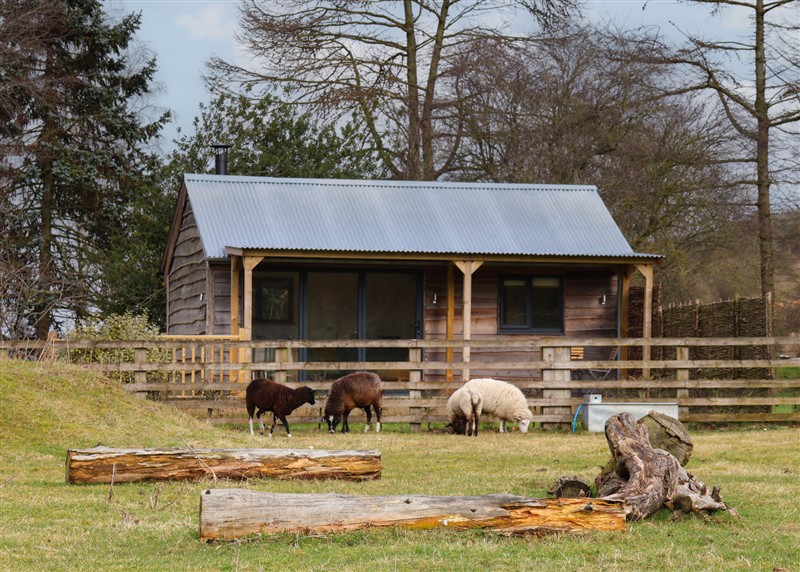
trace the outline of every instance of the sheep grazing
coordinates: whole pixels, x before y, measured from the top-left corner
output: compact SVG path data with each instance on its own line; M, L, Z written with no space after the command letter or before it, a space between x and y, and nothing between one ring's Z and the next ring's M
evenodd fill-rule
M505 432L505 422L510 421L518 422L520 431L525 434L533 417L525 397L520 389L507 382L489 378L470 380L461 387L476 390L482 398L482 413L491 415L500 419L500 432Z
M292 436L286 417L299 407L306 403L313 405L315 401L313 390L306 386L294 389L267 379L256 379L249 384L246 389L246 406L249 417L250 429L250 434L254 436L253 425L253 415L258 407L257 417L260 425L260 434L264 433L265 427L261 416L266 412L273 412L273 422L269 432L269 438L273 436L274 429L279 418L286 429L288 437Z
M376 432L380 432L380 427L382 403L382 394L381 381L378 375L368 372L356 372L344 376L334 381L331 386L324 410L324 419L327 423L330 432L335 433L338 423L342 423L341 433L349 432L348 416L354 408L360 408L365 411L367 419L365 427L365 432L369 430L372 416L370 408L374 409L376 416Z
M454 433L470 436L477 436L480 415L482 411L482 398L480 394L477 390L463 387L456 390L449 398L447 404L447 408L450 421Z

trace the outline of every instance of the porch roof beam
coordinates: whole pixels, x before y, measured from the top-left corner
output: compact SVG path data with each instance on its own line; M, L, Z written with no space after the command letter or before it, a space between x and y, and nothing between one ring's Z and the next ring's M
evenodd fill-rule
M411 253L348 251L312 251L288 250L251 249L227 246L225 250L229 256L237 256L268 257L274 259L285 259L289 258L304 259L353 260L402 261L425 261L454 262L478 258L484 262L511 262L569 264L609 265L651 264L663 257L657 255L627 256L594 256L526 255L515 255L468 253Z

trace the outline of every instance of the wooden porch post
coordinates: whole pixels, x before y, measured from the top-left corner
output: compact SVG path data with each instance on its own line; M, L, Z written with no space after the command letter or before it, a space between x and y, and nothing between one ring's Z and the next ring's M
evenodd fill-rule
M462 340L467 341L471 340L471 317L472 295L472 275L483 263L483 261L468 260L464 261L456 261L455 265L460 269L463 274L462 325ZM470 347L463 347L462 360L467 364L470 360ZM462 375L463 381L468 381L470 370L465 368Z
M241 257L231 254L230 303L231 335L236 336L240 336L239 303ZM231 348L230 353L230 364L239 363L239 348ZM231 381L238 382L240 379L239 370L230 372Z
M634 271L633 267L626 266L620 275L621 281L620 287L621 291L620 300L620 337L625 338L629 336L629 310L631 279ZM624 361L628 359L629 355L629 350L628 346L621 346L619 350L619 359ZM627 369L620 369L620 379L628 379L628 373Z
M447 288L446 301L447 305L446 326L446 340L454 340L455 297L454 263L448 263L447 274ZM454 359L454 350L451 346L446 349L446 361L451 364ZM446 382L453 382L453 370L449 368L446 372Z
M265 258L262 256L243 256L244 276L243 316L244 326L241 330L240 337L241 340L252 340L253 308L253 283L252 276L254 268ZM252 363L252 348L243 349L242 363ZM250 374L246 374L246 380L249 381L251 376Z
M638 264L637 268L645 279L645 289L643 315L643 338L648 339L652 338L652 313L653 291L653 264ZM651 346L643 346L643 360L648 362L651 358ZM649 366L642 369L643 379L651 379Z

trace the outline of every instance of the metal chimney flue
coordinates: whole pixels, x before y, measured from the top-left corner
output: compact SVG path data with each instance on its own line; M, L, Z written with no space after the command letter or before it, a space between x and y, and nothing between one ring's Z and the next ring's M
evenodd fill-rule
M232 146L227 144L214 144L210 146L215 150L215 175L227 175L228 167L227 169L228 159L228 149Z

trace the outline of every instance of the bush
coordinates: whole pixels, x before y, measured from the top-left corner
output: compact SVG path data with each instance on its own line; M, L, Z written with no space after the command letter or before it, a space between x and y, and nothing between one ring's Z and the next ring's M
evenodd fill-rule
M147 314L135 315L131 313L110 315L104 318L93 318L78 326L67 334L67 338L76 341L136 341L161 339L158 327L150 322ZM87 349L69 351L70 361L80 364L95 363L134 363L135 350L131 348ZM154 347L147 350L147 363L168 363L170 359L169 350L161 348ZM153 382L166 381L166 372L147 372L147 380ZM123 383L132 383L134 379L134 372L118 372L118 379Z

